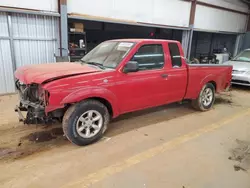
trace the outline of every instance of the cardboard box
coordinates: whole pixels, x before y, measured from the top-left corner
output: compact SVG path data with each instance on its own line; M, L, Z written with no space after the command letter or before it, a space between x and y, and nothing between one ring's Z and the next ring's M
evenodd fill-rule
M73 23L73 27L75 28L75 32L84 32L84 27L83 23Z

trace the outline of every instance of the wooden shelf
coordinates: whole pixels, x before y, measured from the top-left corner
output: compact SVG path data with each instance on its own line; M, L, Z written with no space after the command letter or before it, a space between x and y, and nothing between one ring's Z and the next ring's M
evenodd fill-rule
M83 48L71 48L68 50L77 51L82 51L80 50L84 51L87 49Z
M81 58L85 55L81 56L69 56L72 58Z
M85 45L86 46L82 48L76 47L77 48L71 47L70 48L70 44L69 47L70 57L70 61L78 61L85 56L87 51L87 47L86 32L68 32L68 41L69 45L70 43L78 44L80 42L77 40L82 39L83 39ZM72 52L72 56L71 54Z
M67 33L71 35L75 35L79 34L80 36L80 34L85 35L87 33L83 32L69 32Z

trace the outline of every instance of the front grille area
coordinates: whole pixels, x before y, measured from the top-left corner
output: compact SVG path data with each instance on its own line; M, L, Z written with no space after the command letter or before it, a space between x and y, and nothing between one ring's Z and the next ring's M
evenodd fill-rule
M17 81L16 83L16 87L19 92L20 97L22 98L20 99L26 100L32 102L37 102L39 101L38 90L38 85L36 84L26 85Z
M233 70L232 73L235 74L242 74L246 72L247 71L243 71Z
M250 84L250 82L241 80L232 80L232 82L236 83L249 84Z

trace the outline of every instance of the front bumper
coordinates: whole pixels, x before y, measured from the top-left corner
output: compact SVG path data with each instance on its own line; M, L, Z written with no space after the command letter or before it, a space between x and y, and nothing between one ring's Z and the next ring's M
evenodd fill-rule
M46 116L44 107L41 105L27 101L21 100L21 101L19 105L15 107L15 112L19 113L18 114L19 121L21 121L25 123L26 124L33 124L46 123L46 122L48 119L48 117ZM27 112L26 117L25 117L22 112L25 111Z
M231 83L236 85L249 86L250 86L250 75L244 74L234 74L232 75L232 79Z
M15 108L15 112L19 113L18 114L18 117L20 122L25 122L25 118L26 119L22 113L22 111L25 111L23 110L22 109L21 107L17 105Z

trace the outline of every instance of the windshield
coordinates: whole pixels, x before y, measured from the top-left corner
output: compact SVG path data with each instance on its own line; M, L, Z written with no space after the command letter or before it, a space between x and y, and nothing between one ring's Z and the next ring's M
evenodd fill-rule
M246 50L242 52L237 56L233 59L233 61L237 61L248 62L250 63L250 50Z
M107 41L109 42L104 42L100 44L92 50L85 56L81 59L82 62L101 66L105 68L111 68L113 69L117 67L125 56L126 56L132 47L133 47L134 43L128 42L123 42L111 41Z

